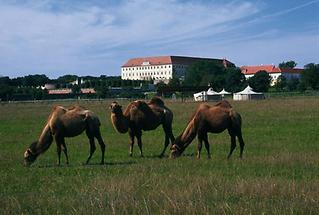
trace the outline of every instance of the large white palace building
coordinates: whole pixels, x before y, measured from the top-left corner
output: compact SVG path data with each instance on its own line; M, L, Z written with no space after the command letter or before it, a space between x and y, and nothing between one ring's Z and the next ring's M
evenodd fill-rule
M176 77L181 79L185 78L186 71L188 67L194 63L198 62L207 61L213 61L218 62L225 67L235 65L225 59L200 58L196 57L176 56L156 56L158 57L153 57L133 58L128 60L121 68L121 78L124 80L154 80L155 83L161 81L168 83L171 78Z

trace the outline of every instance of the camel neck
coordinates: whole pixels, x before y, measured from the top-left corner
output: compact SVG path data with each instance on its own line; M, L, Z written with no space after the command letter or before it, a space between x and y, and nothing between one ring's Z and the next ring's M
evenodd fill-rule
M112 123L114 127L117 131L121 133L125 133L127 132L129 127L129 123L128 116L123 115L123 113L121 112L117 113L112 113L111 116Z
M53 138L51 133L50 126L47 124L43 130L40 136L36 146L35 145L35 149L33 149L35 154L38 155L42 153L47 150L53 141Z
M191 143L196 136L197 134L197 130L196 126L195 119L192 119L184 130L180 138L181 138L181 143L183 143L183 145L180 145L180 146L183 152L185 150L187 146Z

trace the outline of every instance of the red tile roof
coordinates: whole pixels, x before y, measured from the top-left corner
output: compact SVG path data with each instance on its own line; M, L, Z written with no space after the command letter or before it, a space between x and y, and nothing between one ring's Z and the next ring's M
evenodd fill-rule
M241 69L242 73L246 75L252 75L258 72L259 71L265 71L269 73L295 73L300 74L303 70L304 69L296 68L280 68L276 67L273 65L263 65L259 66L242 66Z
M94 94L97 92L93 89L95 88L82 88L81 91L81 93L86 94Z
M203 58L194 57L176 56L156 56L158 57L154 57L134 58L130 59L121 67L124 67L143 66L143 64L148 63L145 65L158 65L177 64L188 65L201 61L219 61L219 62L227 65L228 66L233 65L233 63L225 59L221 59Z
M48 94L68 94L72 93L72 90L70 89L54 89L52 90L48 90Z

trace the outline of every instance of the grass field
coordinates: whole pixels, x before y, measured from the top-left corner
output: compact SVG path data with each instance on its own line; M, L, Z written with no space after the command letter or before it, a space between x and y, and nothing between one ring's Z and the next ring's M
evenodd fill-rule
M55 166L57 158L55 143L51 146L47 152L40 156L33 166L27 168L22 165L24 151L40 133L53 104L4 104L0 106L0 214L208 214L319 214L319 98L312 97L306 98L297 97L284 99L272 99L263 101L241 102L231 102L234 108L243 116L243 135L246 145L243 160L238 159L239 147L234 151L232 158L228 161L226 157L229 151L230 139L227 133L209 135L211 145L212 159L206 159L206 152L203 147L201 160L197 160L195 156L197 142L195 139L185 152L185 156L174 160L167 158L160 159L156 157L162 151L164 136L161 128L143 134L144 152L145 158L140 158L137 145L135 145L134 157L128 157L128 134L117 134L110 123L110 112L106 109L110 101L88 103L84 101L80 104L96 112L102 123L102 134L107 146L106 151L106 165L98 165L101 154L98 147L89 165L83 165L89 152L89 145L85 135L67 140L70 160L70 165ZM174 136L178 135L186 125L189 118L198 104L194 103L183 103L166 101L167 106L174 112ZM128 101L120 101L125 106ZM58 103L66 106L71 103Z

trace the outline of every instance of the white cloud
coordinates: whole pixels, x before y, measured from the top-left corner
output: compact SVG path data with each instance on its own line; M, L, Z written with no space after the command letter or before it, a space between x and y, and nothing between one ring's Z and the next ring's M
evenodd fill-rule
M316 45L311 45L318 36L318 32L299 35L282 35L280 29L273 29L269 25L267 29L256 31L252 28L266 23L269 16L262 16L261 4L250 1L231 1L227 4L223 1L167 0L147 1L149 0L109 1L100 5L83 1L26 0L23 4L18 1L12 4L4 3L0 1L0 75L20 76L32 73L44 73L51 77L55 77L69 73L81 75L98 75L103 74L118 75L120 66L130 57L150 55L169 55L174 54L213 57L226 57L238 64L268 63L277 60L281 61L295 57L304 58L310 54L319 54L315 50ZM319 0L316 0L270 15L274 18L315 3Z
M53 1L32 1L21 4L10 4L0 3L0 59L0 67L19 73L27 73L52 71L71 72L84 72L94 66L100 72L105 69L108 59L101 59L101 57L116 55L118 49L124 49L136 45L137 49L139 45L161 45L185 39L195 38L199 35L208 34L213 34L221 29L227 28L227 23L249 16L257 11L253 4L246 2L225 4L221 5L194 1L181 2L176 0L161 0L157 1L133 0L123 2L107 7L90 6L73 9L70 5L67 10L54 10Z

